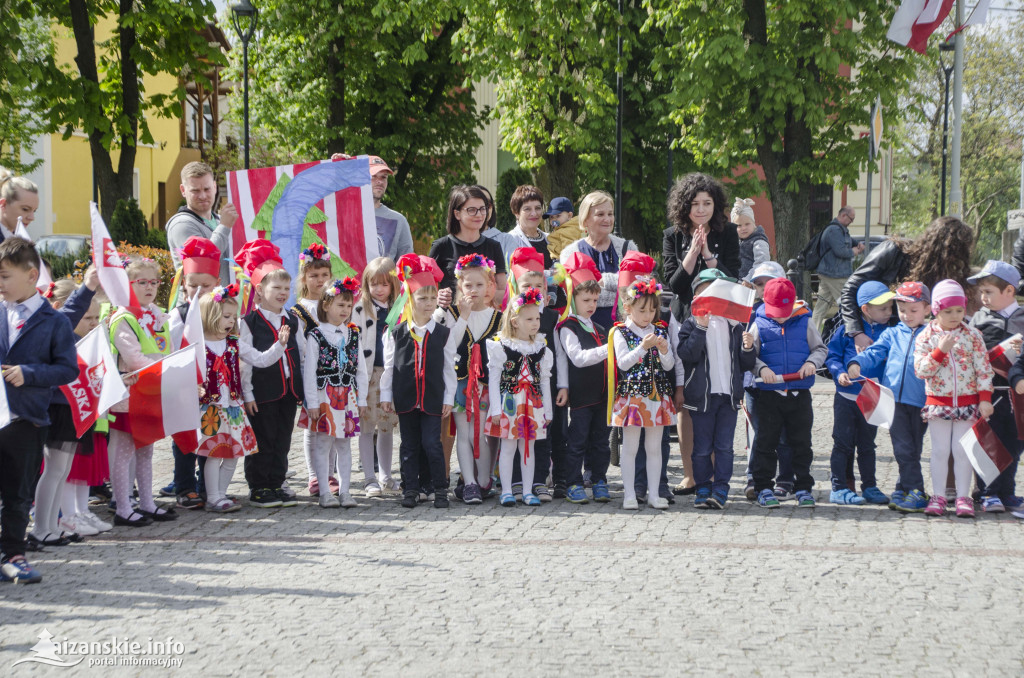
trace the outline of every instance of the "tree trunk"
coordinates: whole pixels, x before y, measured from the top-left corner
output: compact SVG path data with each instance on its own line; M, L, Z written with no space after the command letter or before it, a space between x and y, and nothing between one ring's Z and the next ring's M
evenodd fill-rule
M576 195L576 177L578 161L578 153L571 148L544 155L544 164L534 172L534 180L544 196L546 201L550 202L554 197L568 197L577 209L581 196Z

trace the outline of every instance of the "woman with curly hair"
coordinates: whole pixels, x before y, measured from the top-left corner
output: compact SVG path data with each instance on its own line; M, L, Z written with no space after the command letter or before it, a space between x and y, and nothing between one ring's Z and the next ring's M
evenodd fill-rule
M667 211L671 226L664 231L663 262L665 277L673 294L672 312L681 323L687 317L692 297L692 283L703 269L716 268L733 277L738 276L740 266L739 243L736 225L728 221L725 191L720 183L706 174L691 172L676 182L668 198Z
M873 342L863 331L859 308L856 301L856 294L859 287L867 281L880 281L890 286L905 281L918 281L931 288L942 280L951 279L957 282L970 294L971 286L967 284L974 243L973 230L957 217L943 216L934 220L916 240L892 238L875 247L844 285L840 301L840 311L847 334L853 337L859 351ZM973 313L977 305L974 299L969 296L967 313Z

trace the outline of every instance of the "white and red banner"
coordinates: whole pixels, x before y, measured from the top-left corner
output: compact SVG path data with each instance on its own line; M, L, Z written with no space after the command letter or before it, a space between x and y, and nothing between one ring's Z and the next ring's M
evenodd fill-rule
M66 385L60 387L68 402L75 424L76 434L80 439L93 425L99 416L103 415L114 405L128 397L129 393L122 380L110 349L110 344L103 325L94 329L76 344L79 373L77 379Z
M191 436L191 449L187 449L190 445L183 446L180 437L174 437L184 453L194 451L198 445L196 432L200 424L199 397L196 379L196 346L188 346L137 372L138 380L130 389L129 414L134 442L137 447L146 446L173 434L185 432Z
M1003 378L1007 378L1009 371L1017 360L1019 356L1019 352L1015 347L1022 339L1022 334L1015 334L994 347L988 351L988 357L993 370Z
M693 299L691 306L691 315L698 316L708 314L721 317L741 323L747 323L750 319L754 303L755 290L733 282L722 280L714 280L706 289Z
M1012 457L992 430L988 422L980 417L973 427L965 433L959 441L970 460L975 470L986 484L992 483L1012 462Z
M857 398L856 403L867 421L871 425L889 429L893 423L895 407L895 401L892 391L886 387L871 379L865 378L863 382L861 391Z
M92 235L93 263L96 268L101 286L113 305L123 307L137 307L127 274L122 265L121 257L98 210L96 203L90 201Z
M903 0L895 14L887 35L888 39L917 51L921 54L925 53L928 39L950 13L954 0Z
M197 293L190 302L184 323L181 347L196 346L195 353L200 383L205 383L207 376L207 366L206 359L205 338L202 324L199 300L201 295Z

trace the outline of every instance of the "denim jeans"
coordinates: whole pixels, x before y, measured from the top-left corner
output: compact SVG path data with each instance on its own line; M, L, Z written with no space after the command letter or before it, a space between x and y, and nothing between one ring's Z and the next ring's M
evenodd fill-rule
M759 413L758 432L754 443L752 468L755 491L773 488L773 479L778 467L777 449L782 435L786 435L792 450L792 461L795 480L793 490L798 491L810 491L815 483L810 471L813 455L811 444L811 430L813 423L813 411L810 390L802 389L784 394L776 392L764 391L758 394L757 408Z
M1012 462L988 487L976 473L977 483L983 497L993 496L1000 498L1007 498L1015 495L1015 477L1022 448L1022 443L1017 440L1017 431L1016 424L1008 396L1003 396L994 406L994 412L989 421L989 425L1012 457Z
M894 454L899 470L899 475L895 489L907 493L918 490L925 493L921 462L923 441L927 426L921 417L921 407L896 402L894 413L894 419L890 429L890 436Z
M792 491L795 483L795 475L793 471L792 450L788 442L786 433L784 430L777 447L778 469L776 486ZM747 481L753 483L754 448L758 429L757 401L760 394L758 389L747 389L745 397L746 408L752 422L753 434L748 441L748 462L746 471Z
M831 476L832 490L847 489L848 476L855 455L861 478L862 489L877 486L875 470L876 464L875 454L876 450L875 439L878 427L868 424L856 403L837 392L834 396L833 407L833 447L831 457Z
M712 394L708 396L706 412L691 411L690 415L693 422L693 471L697 489L728 492L730 480L732 476L734 458L733 441L737 419L737 411L733 408L732 395Z

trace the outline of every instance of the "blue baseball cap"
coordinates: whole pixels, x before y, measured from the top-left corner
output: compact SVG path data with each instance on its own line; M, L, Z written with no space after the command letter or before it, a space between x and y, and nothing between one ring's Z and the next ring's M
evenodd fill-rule
M556 197L550 202L548 211L543 214L544 217L551 217L563 212L574 212L573 203L566 197Z
M1020 272L1012 265L999 260L988 260L981 272L967 279L968 283L975 286L982 278L990 276L995 276L999 278L1015 288L1019 285L1021 278Z
M860 286L857 291L857 302L858 306L862 306L866 304L875 305L880 305L891 301L896 295L889 290L888 286L879 281L867 281Z

